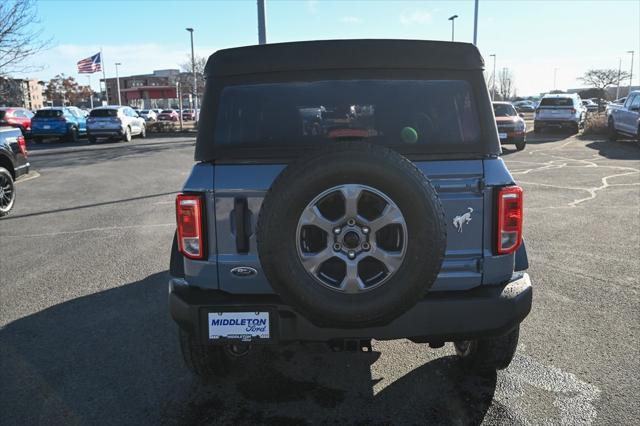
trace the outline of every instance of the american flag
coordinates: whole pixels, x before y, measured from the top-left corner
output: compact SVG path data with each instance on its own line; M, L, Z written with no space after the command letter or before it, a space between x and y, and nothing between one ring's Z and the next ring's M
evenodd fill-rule
M78 73L88 73L88 74L97 72L101 70L101 53L98 53L92 56L81 60L77 62Z

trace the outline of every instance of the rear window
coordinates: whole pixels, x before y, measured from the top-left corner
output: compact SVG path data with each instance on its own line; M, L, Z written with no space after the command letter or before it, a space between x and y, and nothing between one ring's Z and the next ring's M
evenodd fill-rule
M6 113L6 111L2 110L0 110L0 119L3 119Z
M38 110L35 115L35 117L42 118L56 118L64 116L62 110Z
M162 113L166 113L170 114L174 112L173 110L162 110L161 114Z
M427 145L472 144L478 142L480 135L479 123L471 86L467 81L459 80L330 80L311 82L294 82L227 86L221 93L215 132L215 144L228 146L247 145L290 145L319 144L338 139L366 139L371 142L389 145Z
M95 109L90 112L90 116L93 117L117 117L118 113L118 110L114 109Z
M543 98L540 103L540 106L573 106L573 99L571 98Z
M493 104L494 113L496 117L505 117L516 116L517 114L516 110L515 109L512 105L504 104Z

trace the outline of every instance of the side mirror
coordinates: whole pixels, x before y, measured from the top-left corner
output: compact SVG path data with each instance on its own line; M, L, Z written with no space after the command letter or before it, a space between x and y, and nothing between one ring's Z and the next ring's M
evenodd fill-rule
M526 117L525 116L524 113L518 113L518 116L522 118Z

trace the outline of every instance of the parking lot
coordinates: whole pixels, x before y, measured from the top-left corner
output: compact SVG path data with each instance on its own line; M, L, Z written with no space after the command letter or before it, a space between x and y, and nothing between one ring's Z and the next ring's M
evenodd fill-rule
M18 183L17 205L11 215L0 222L0 414L0 424L195 424L208 423L325 424L637 424L640 413L640 299L639 292L640 261L640 147L632 141L607 142L604 138L556 134L531 135L524 152L505 145L503 158L525 191L525 233L535 291L533 311L523 324L518 352L512 366L492 377L467 377L457 364L451 344L439 350L405 341L374 342L373 353L329 353L325 348L292 346L281 351L256 354L242 371L211 385L198 384L182 364L175 326L167 310L168 259L175 221L173 200L191 167L194 143L191 137L151 138L126 144L44 144L31 149L32 177Z

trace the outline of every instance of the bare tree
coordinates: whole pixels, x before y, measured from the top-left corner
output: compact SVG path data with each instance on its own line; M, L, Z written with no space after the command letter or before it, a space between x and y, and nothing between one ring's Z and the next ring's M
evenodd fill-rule
M187 61L183 62L180 66L182 72L179 77L179 80L181 88L181 92L186 95L190 94L194 95L193 86L193 76L191 56L187 54ZM197 80L197 88L199 97L202 95L204 87L204 69L206 65L207 59L200 56L195 56L195 68Z
M621 71L614 69L593 69L587 71L583 76L578 78L580 80L591 87L604 90L608 87L617 85L619 81L623 81L629 78L629 73L625 71Z
M73 77L62 74L58 74L48 82L44 92L48 100L61 105L76 105L82 102L87 102L92 93L88 86L80 86Z
M499 94L502 100L507 100L511 98L515 88L514 85L514 79L513 74L508 68L504 68L497 74L497 85Z
M16 71L22 72L32 70L37 67L24 67L24 61L50 46L50 40L41 40L42 30L38 25L37 13L34 0L1 0L0 5L0 76L5 76Z

